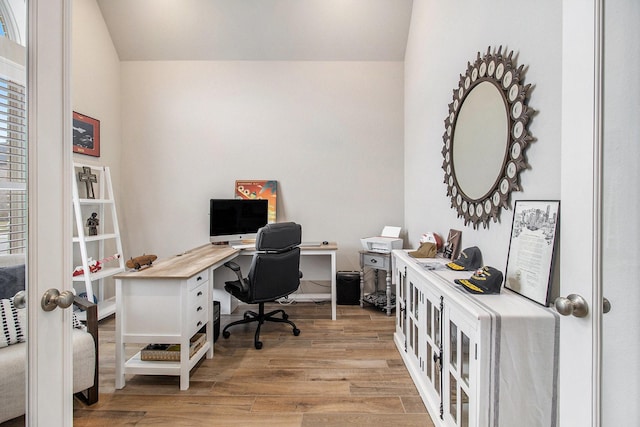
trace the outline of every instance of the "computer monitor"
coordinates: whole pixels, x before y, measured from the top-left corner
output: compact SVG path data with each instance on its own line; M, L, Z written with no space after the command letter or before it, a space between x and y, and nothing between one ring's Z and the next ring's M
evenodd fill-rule
M259 229L268 223L268 201L260 199L210 199L210 242L217 243L227 242L231 244L245 240L255 239Z

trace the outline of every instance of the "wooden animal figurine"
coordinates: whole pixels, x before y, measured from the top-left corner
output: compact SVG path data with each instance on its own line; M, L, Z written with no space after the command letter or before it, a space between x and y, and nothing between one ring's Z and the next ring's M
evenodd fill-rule
M142 268L146 268L152 266L153 261L157 260L157 255L149 255L143 254L142 256L134 257L126 261L126 267L130 269L140 270Z

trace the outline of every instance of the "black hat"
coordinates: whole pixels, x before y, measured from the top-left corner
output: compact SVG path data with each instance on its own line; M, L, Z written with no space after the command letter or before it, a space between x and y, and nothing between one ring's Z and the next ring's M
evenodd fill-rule
M447 263L446 266L453 270L460 271L472 271L477 269L482 266L482 256L479 248L475 246L464 249L460 254L458 258L454 261Z
M503 276L502 272L492 267L486 266L476 271L469 279L456 279L455 283L463 285L464 289L471 293L482 294L499 294L503 280Z

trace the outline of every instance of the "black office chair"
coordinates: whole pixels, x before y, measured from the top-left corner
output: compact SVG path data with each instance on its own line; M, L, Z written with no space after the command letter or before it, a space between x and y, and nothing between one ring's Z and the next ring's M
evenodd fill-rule
M227 329L235 325L253 322L258 322L254 340L255 349L262 349L262 343L259 339L261 326L266 321L287 323L293 327L293 335L298 336L300 331L293 322L288 320L288 316L282 308L264 314L264 303L275 301L292 293L298 289L302 274L299 269L300 258L301 226L292 222L268 224L258 231L256 242L256 252L253 257L249 273L244 279L240 268L234 261L223 264L237 274L238 280L225 282L225 290L240 300L248 304L260 304L258 313L250 310L245 312L243 319L226 325L223 330L223 337L227 338L231 335ZM282 317L276 317L280 312Z

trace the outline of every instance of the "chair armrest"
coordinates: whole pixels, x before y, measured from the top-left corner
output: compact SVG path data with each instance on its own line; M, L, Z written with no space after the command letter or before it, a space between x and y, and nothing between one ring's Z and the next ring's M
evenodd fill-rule
M230 261L229 261L225 263L224 262L224 266L231 269L232 270L237 273L239 270L240 272L240 267L237 263Z
M90 406L98 401L99 393L99 354L98 331L98 308L97 304L91 302L84 298L76 296L75 295L73 304L86 311L86 322L87 332L93 337L95 353L94 384L92 387L83 392L76 393L76 396Z
M234 271L237 277L237 284L235 287L239 289L243 292L248 292L249 287L246 280L242 276L241 268L236 262L229 261L225 263L224 262L224 266Z
M241 284L245 284L244 283L240 266L236 263L231 261L227 261L229 262L224 263L224 266L230 269L236 273L238 280Z

